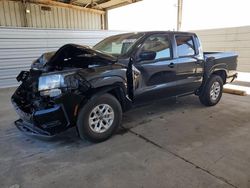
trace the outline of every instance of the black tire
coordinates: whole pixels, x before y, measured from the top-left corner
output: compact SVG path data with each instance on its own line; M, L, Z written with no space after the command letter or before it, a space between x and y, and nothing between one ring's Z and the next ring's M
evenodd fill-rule
M103 94L103 95L90 99L83 107L80 111L78 115L77 124L79 135L81 139L86 139L92 142L101 142L106 140L112 136L121 123L122 119L122 110L121 106L119 102L115 97L110 94ZM95 123L91 125L90 124L89 122L91 117L90 115L94 115L98 114L93 112L94 109L98 108L97 112L103 104L106 105L111 112L113 112L113 119L112 123L106 125L111 125L108 129L103 132L94 132L97 130L93 130L93 125L95 125ZM97 118L93 118L98 121L103 123L103 120L99 117ZM99 122L96 127L101 127ZM104 120L103 115L101 115Z
M199 97L201 103L206 106L213 106L217 104L220 100L222 96L223 86L223 81L221 77L217 75L211 75L211 76L205 85L202 93ZM216 93L218 93L218 95L213 95L213 98L210 93L212 89L213 84L215 84L220 87L220 91ZM216 96L218 97L215 97Z

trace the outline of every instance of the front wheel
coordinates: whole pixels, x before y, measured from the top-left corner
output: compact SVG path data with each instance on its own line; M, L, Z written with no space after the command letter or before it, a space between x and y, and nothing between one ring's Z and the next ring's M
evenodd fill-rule
M201 95L199 96L200 102L206 106L213 106L217 104L220 100L222 95L223 87L223 81L221 77L217 75L212 75L207 82L203 89L203 91Z
M93 98L88 101L80 111L78 116L77 125L80 137L83 139L84 138L90 141L95 142L101 142L111 137L117 128L120 124L122 119L122 111L121 106L119 102L115 97L110 94L105 94L98 97Z

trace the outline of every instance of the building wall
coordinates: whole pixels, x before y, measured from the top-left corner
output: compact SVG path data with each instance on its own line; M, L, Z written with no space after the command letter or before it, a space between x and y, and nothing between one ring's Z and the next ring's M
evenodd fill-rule
M103 19L102 14L98 12L94 12L61 7L51 6L45 6L50 8L50 10L41 10L42 5L30 3L26 3L26 8L21 1L12 1L0 0L0 26L17 27L23 27L46 28L50 28L85 29L103 29ZM26 13L26 9L30 11L30 13Z
M193 31L196 32L200 38L202 42L204 51L233 51L238 53L239 54L238 69L240 71L246 72L250 72L250 26L247 26L243 27L228 28L220 29L203 30Z
M56 51L60 47L65 44L70 43L76 43L76 44L92 46L101 40L109 36L117 34L122 32L117 31L97 30L71 30L49 29L42 29L20 28L10 28L0 27L0 88L10 87L18 85L17 81L15 79L18 74L21 70L29 70L31 63L43 53L51 51Z

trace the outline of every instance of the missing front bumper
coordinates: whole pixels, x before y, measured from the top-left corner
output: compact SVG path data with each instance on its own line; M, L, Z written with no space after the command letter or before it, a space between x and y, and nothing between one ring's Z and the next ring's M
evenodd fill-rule
M17 120L15 122L16 127L22 132L28 135L36 136L47 137L45 138L51 137L55 136L54 135L35 126L34 125L24 121L21 119Z
M24 113L19 113L22 112L20 108L16 109L19 115L20 115L20 119L16 121L15 120L15 124L18 129L26 134L33 135L38 135L44 137L51 137L69 128L70 123L67 114L64 109L63 105L57 105L51 108L37 111L32 114L32 115Z

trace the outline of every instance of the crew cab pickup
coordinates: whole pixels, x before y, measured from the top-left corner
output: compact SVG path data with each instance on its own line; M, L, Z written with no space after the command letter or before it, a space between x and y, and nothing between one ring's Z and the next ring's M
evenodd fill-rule
M74 44L67 44L61 47L58 51L46 53L33 62L29 71L23 71L16 77L21 83L12 97L12 102L21 119L14 122L18 129L28 134L51 137L71 127L76 127L80 137L95 142L101 142L112 136L122 121L122 113L139 103L149 102L155 99L160 99L164 97L176 97L194 94L198 96L202 104L209 106L215 105L220 101L224 84L231 82L236 78L237 54L230 52L203 52L199 38L194 33L180 32L153 32L127 33L109 37L101 41L92 48Z

